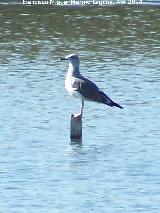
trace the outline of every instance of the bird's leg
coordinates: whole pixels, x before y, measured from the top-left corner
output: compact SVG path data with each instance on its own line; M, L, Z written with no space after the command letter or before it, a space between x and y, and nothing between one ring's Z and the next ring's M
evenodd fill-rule
M84 101L82 98L81 107L81 117L83 113Z
M84 104L84 100L82 98L81 105L81 109L80 113L76 114L74 114L74 118L75 116L77 119L81 119L82 117Z

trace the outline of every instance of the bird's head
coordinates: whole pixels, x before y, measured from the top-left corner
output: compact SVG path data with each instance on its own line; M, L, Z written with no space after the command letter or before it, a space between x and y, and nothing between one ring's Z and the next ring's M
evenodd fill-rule
M71 55L68 55L65 57L60 58L60 61L64 60L68 60L69 64L70 62L75 68L75 66L79 66L80 61L78 55L74 54L69 54Z

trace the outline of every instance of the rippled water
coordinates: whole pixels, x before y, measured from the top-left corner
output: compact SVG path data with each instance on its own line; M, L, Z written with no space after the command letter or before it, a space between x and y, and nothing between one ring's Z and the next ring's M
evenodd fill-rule
M110 8L96 7L84 8L46 7L4 6L0 5L0 12L1 23L0 30L1 37L0 44L0 136L0 212L39 212L52 212L56 213L69 212L99 212L120 213L129 212L157 213L160 209L160 196L159 192L160 184L160 157L159 153L160 147L160 121L159 108L160 104L159 91L160 75L159 71L160 63L160 28L159 21L160 7L118 7ZM113 99L123 106L123 110L117 109L94 103L85 103L83 122L83 140L81 145L71 145L69 137L70 114L79 111L80 103L68 95L64 88L64 82L67 64L58 62L59 57L73 52L79 54L81 58L81 70L84 75L91 79Z

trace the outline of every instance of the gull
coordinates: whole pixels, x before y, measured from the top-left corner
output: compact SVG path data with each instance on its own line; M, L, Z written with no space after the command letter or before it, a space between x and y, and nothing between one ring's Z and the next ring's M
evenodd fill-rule
M99 89L97 85L88 79L84 77L80 74L79 66L80 62L78 55L74 54L70 54L65 57L60 58L60 61L65 60L66 60L69 62L69 66L67 74L65 81L65 88L72 96L81 100L81 110L80 115L84 114L83 113L84 101L89 101L101 103L105 104L111 107L119 107L117 108L123 109L123 107L113 101L103 92Z

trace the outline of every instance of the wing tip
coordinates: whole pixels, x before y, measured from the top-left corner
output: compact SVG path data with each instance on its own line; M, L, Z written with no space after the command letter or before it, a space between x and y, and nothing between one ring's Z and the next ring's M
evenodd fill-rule
M124 108L120 105L114 102L112 102L111 105L111 107L116 107L122 109Z

